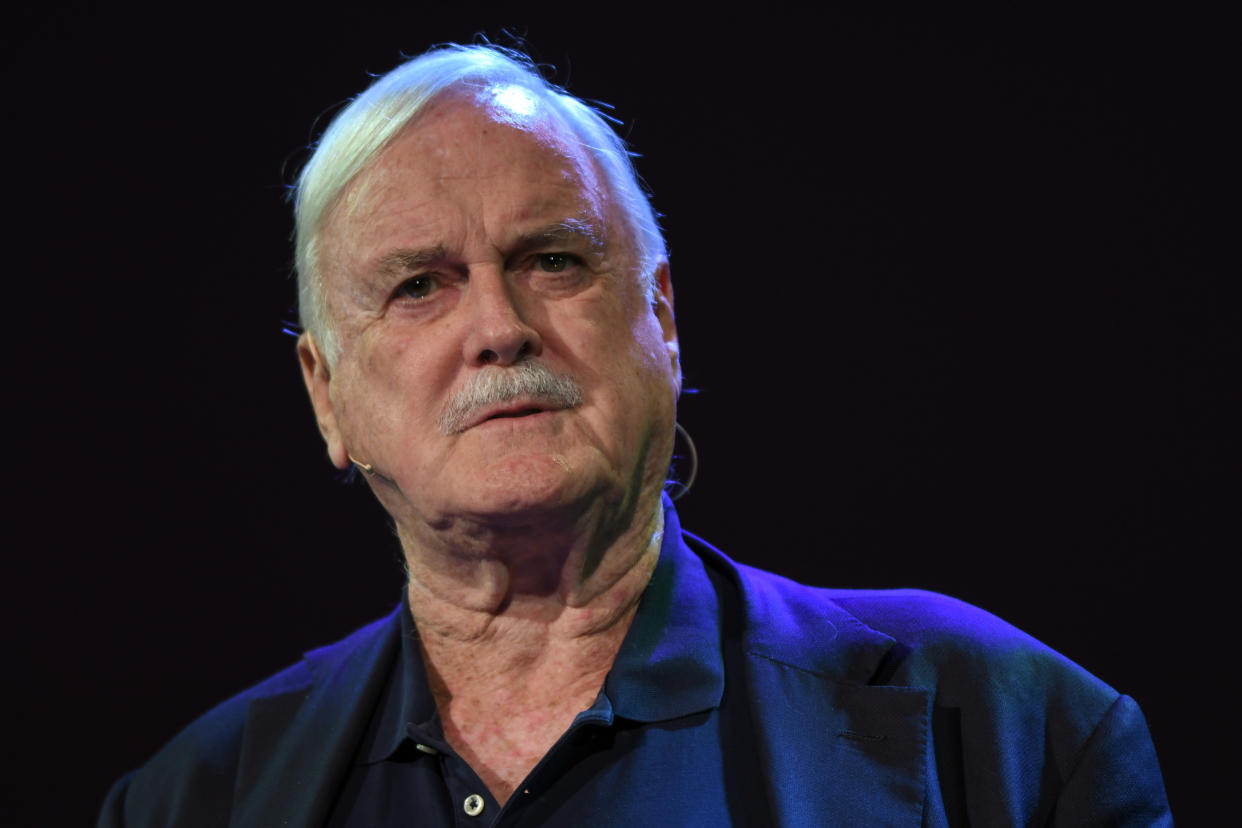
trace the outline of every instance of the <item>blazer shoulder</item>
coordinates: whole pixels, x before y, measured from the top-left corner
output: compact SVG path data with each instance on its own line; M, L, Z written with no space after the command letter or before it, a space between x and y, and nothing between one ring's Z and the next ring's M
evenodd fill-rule
M905 693L919 691L929 714L925 737L929 752L928 813L983 815L998 823L1050 823L1055 812L1058 824L1170 824L1158 764L1143 717L1136 704L1067 658L989 612L948 596L920 590L853 590L812 587L736 563L696 537L686 535L685 543L709 564L735 581L742 597L748 654L757 658L758 696L782 699L776 710L798 710L797 719L772 742L784 746L808 731L807 715L821 695L840 705L871 703L897 707L910 702ZM829 681L816 683L795 679L789 668L815 673ZM767 725L783 726L785 720L764 708ZM814 688L797 701L789 701L790 688ZM801 780L799 768L792 768L790 776Z
M228 825L236 774L242 752L249 709L254 700L304 694L312 684L311 674L303 662L299 662L217 705L185 727L139 768L123 777L110 791L102 809L98 826Z
M372 648L395 623L395 614L364 626L338 642L307 652L303 660L274 674L212 708L183 729L138 769L124 776L112 788L102 810L99 825L227 825L240 761L246 743L251 711L256 704L296 711L324 678L346 668Z
M885 591L830 590L831 599L868 624L884 630L897 641L881 679L886 683L925 687L932 691L933 746L942 784L936 794L946 803L963 796L953 780L961 780L967 794L975 788L976 808L999 815L1014 805L997 799L988 782L998 774L1010 781L1010 795L1041 825L1055 812L1058 824L1171 824L1160 770L1146 722L1137 704L1074 662L991 613L951 597L925 591L904 589ZM1025 769L1042 767L1038 783Z
M766 653L781 653L782 660L825 665L827 670L870 684L899 684L933 690L940 701L955 704L958 696L988 696L1033 702L1051 695L1073 704L1088 717L1100 717L1117 700L1118 693L1077 664L996 615L950 596L918 589L865 590L813 587L735 562L709 544L687 533L687 544L701 556L728 571L740 586L746 603L748 635ZM875 666L872 674L859 673L859 661Z
M827 597L866 624L892 636L899 644L894 674L919 683L935 682L942 692L951 692L966 681L980 683L993 692L1025 695L1034 690L1045 689L1069 695L1101 715L1119 696L1112 688L1069 659L1018 628L983 609L943 594L913 589L890 590L826 590Z
M982 652L991 655L1018 651L1055 652L1031 636L986 610L944 594L916 589L862 590L844 589L824 589L824 597L845 609L865 624L884 631L911 649L946 650L959 650L965 654Z

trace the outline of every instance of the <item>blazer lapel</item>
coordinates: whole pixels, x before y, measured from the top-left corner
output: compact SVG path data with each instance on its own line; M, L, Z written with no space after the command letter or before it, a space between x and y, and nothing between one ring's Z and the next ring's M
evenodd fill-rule
M304 663L311 678L304 687L257 699L251 703L240 757L231 826L235 828L268 828L281 825L310 826L322 824L327 818L395 656L399 635L399 617L394 613L336 644L306 654Z
M834 603L827 591L806 587L776 576L736 564L703 543L700 554L717 560L733 573L742 591L746 617L743 634L747 672L746 679L760 761L774 823L781 826L856 825L896 826L921 824L926 785L931 695L924 689L871 684L895 644L892 638L869 627Z

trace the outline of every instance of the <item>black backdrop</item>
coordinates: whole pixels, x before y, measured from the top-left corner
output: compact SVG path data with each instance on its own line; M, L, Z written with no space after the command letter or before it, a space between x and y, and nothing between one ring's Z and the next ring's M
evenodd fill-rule
M1184 822L1205 821L1237 798L1235 671L1236 421L1223 400L1237 386L1238 322L1226 289L1236 278L1239 51L1237 32L1210 14L1132 7L1059 16L1032 9L975 17L939 11L823 11L803 18L766 11L643 14L586 7L522 13L478 3L456 11L421 3L396 13L125 12L45 7L12 18L8 48L6 235L10 473L8 556L16 570L6 603L15 761L24 767L11 824L89 823L108 784L208 706L389 609L401 589L395 540L364 486L343 486L326 462L281 323L292 301L288 212L281 199L318 117L400 59L433 43L515 31L573 92L615 104L668 230L687 383L702 392L682 399L681 416L702 454L699 481L680 507L684 524L738 558L815 584L920 587L948 592L1003 616L1137 698L1150 719L1175 811Z

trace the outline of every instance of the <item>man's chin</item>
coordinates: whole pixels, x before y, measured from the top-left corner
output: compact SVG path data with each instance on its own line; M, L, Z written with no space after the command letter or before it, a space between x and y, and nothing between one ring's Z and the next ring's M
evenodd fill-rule
M508 452L487 462L474 474L465 474L459 482L463 487L462 495L463 505L470 502L479 513L510 514L535 513L562 508L598 491L599 482L583 462L564 453L551 451Z

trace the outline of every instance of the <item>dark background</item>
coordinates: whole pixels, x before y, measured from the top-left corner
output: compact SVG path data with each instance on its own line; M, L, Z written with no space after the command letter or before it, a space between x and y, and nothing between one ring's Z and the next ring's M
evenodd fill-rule
M799 17L755 7L737 15L567 6L546 13L409 3L401 13L127 12L44 6L8 21L6 241L10 477L8 557L17 570L6 605L13 760L22 767L9 824L88 824L109 784L211 705L391 608L401 588L396 542L364 485L343 486L327 463L281 322L293 300L289 211L281 199L323 114L400 60L437 42L516 32L574 93L614 104L668 230L687 383L702 392L682 399L681 414L702 455L698 484L679 507L684 524L740 560L821 585L922 587L951 593L1003 616L1138 699L1149 718L1178 820L1207 823L1237 801L1236 410L1237 305L1239 37L1222 16L1128 4L1058 15L1036 8L970 16L938 10L826 11Z

